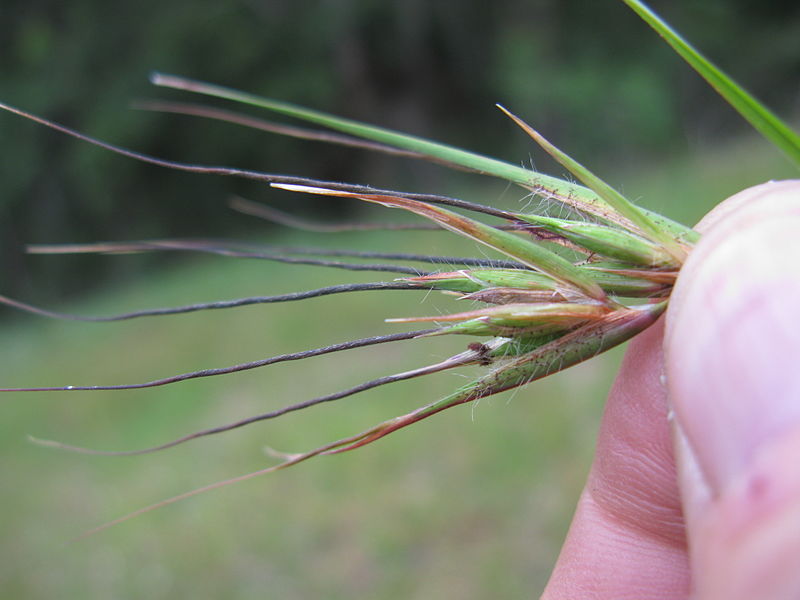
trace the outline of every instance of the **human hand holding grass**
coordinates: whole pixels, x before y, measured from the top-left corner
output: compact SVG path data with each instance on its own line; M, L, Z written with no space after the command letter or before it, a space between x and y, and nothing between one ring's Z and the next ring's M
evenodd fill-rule
M795 324L796 308L800 303L800 284L795 269L800 259L800 180L764 184L734 195L707 216L700 226L705 234L682 270L664 324L656 325L633 341L609 399L598 442L596 457L566 542L544 598L685 598L691 589L697 598L792 598L800 596L800 572L796 569L800 548L800 378L796 365L800 350Z
M782 453L765 442L790 429L798 385L790 385L798 343L788 334L800 291L790 275L795 265L798 200L798 183L773 184L742 192L713 214L718 223L701 241L697 232L636 205L506 109L501 109L583 185L433 141L212 84L170 75L154 74L157 85L257 107L322 127L325 131L288 128L209 107L159 102L149 108L219 119L278 133L419 158L503 180L546 202L545 214L525 214L440 195L402 192L229 167L191 164L156 158L106 143L0 102L0 108L130 158L183 171L251 179L290 191L350 198L414 213L503 255L502 262L477 258L257 246L222 240L154 240L29 247L33 253L116 252L171 250L412 275L398 280L343 284L299 292L143 310L101 317L59 313L0 296L0 304L49 317L86 321L113 321L288 301L366 290L437 290L488 306L455 314L388 319L393 323L442 322L437 328L369 337L235 365L188 372L131 384L0 388L0 392L89 391L149 388L390 342L450 334L490 337L443 361L370 380L350 388L134 450L93 450L42 439L39 444L93 454L144 454L235 429L388 384L468 365L490 367L479 377L442 398L356 434L299 454L273 453L285 461L169 498L87 532L93 533L147 511L210 490L289 467L315 457L353 450L447 409L530 383L594 356L645 331L670 304L665 350L661 352L663 332L657 327L636 341L611 396L595 465L549 591L550 596L620 597L684 596L692 577L704 597L730 597L789 586L781 569L770 573L774 549L792 543L793 529L777 525L784 537L763 541L748 514L778 515L791 494L778 491L798 477L782 477L761 454ZM800 166L800 136L701 55L638 0L625 0L751 124ZM454 271L430 271L419 267L309 259L309 255L402 260L450 266ZM667 414L674 408L678 456L677 471ZM751 558L761 543L766 563ZM483 216L502 219L501 226L482 222ZM798 463L790 458L773 463L779 467ZM681 497L675 472L680 471L684 483ZM679 272L681 285L671 292Z

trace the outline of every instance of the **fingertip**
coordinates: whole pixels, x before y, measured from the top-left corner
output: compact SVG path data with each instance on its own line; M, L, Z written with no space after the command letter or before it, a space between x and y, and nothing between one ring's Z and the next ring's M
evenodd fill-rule
M708 510L690 527L695 597L699 599L725 598L731 600L758 598L766 600L800 598L800 572L797 568L797 558L800 554L800 471L796 468L800 461L800 426L758 449L746 469L727 485L714 499L713 510Z
M698 598L800 598L800 577L795 564L800 551L800 401L800 327L796 326L800 295L800 279L797 275L800 257L800 181L775 183L749 189L726 202L710 219L713 223L683 267L667 313L664 349L668 399L675 413L674 437L692 565L694 594Z
M800 421L800 369L796 368L800 352L800 329L796 326L800 295L800 279L796 275L800 259L800 182L779 182L747 190L729 201L732 206L702 238L683 268L671 300L665 342L665 361L669 398L689 448L713 493L741 471L760 444Z

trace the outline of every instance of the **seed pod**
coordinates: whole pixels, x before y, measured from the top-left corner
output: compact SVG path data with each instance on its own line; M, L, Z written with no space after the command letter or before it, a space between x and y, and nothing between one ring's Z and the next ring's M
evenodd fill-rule
M557 284L553 279L543 274L521 269L472 269L452 272L434 273L417 277L404 278L401 280L428 285L435 289L465 293L471 293L493 287L509 287L533 290L554 290Z
M546 333L567 331L582 323L603 318L609 314L610 310L607 306L599 303L585 304L560 302L562 303L509 304L484 308L478 310L440 316L387 319L387 322L458 322L457 324L428 335L440 335L449 333L502 336L542 334Z
M571 294L555 281L543 274L520 269L474 269L442 273L434 273L423 276L406 278L399 280L414 283L420 283L438 290L449 291L471 294L493 288L506 288L557 293L572 300L577 300L575 293ZM631 269L629 265L617 263L591 263L580 267L586 275L595 281L609 295L624 297L658 297L668 292L674 282L675 271L655 271L643 269ZM481 298L473 298L477 300L488 301Z
M543 303L564 302L568 299L556 290L531 290L515 288L501 287L494 287L488 288L462 296L460 299L477 301L492 304L533 303Z
M639 269L627 269L623 270L603 267L593 263L582 267L608 294L623 297L637 298L660 297L668 296L671 291L675 278L675 271L658 272Z
M582 221L567 220L529 214L519 214L519 218L553 233L557 234L595 254L633 264L649 267L676 266L673 258L660 246L628 231L618 228Z
M512 233L496 228L446 209L408 198L366 193L356 193L304 185L284 184L270 184L274 187L293 191L324 195L354 198L383 205L388 207L404 209L434 221L446 229L479 242L519 261L533 270L547 274L563 286L594 300L603 301L607 298L605 292L577 267L563 257L538 244Z
M397 430L427 418L446 409L526 384L577 364L626 341L653 324L666 308L666 302L634 308L622 308L607 314L604 318L591 322L531 351L502 363L489 373L462 387L446 397L405 415L384 422L354 437L330 445L322 449L302 456L301 460L323 453L330 454L348 451L370 443Z

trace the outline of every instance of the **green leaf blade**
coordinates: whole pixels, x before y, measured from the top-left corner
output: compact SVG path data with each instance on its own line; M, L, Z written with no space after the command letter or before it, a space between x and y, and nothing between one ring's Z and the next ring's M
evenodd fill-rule
M639 0L622 0L647 23L693 68L744 118L757 130L777 147L783 151L796 166L800 167L800 136L790 128L778 117L716 66Z
M233 89L176 76L158 73L153 73L150 80L155 85L197 93L251 105L304 121L314 123L340 132L422 154L456 166L499 178L526 187L540 188L557 197L573 196L597 201L592 192L585 187L493 158L422 138L340 117L323 112Z

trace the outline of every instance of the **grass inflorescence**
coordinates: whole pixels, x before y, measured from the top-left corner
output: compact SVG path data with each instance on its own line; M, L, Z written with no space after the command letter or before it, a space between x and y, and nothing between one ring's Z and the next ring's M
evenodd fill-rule
M230 240L136 240L74 245L40 245L28 247L32 253L69 253L190 252L384 274L381 281L333 285L299 292L143 310L113 315L91 316L58 313L0 295L1 304L47 317L91 321L115 321L239 307L254 304L298 301L327 295L371 291L438 291L478 305L447 315L387 318L392 323L423 323L425 329L364 338L245 363L178 374L149 381L96 386L71 385L1 389L5 392L135 389L176 384L187 380L221 375L368 346L447 335L473 336L462 351L432 364L374 379L344 390L301 401L273 411L202 430L144 449L101 451L40 439L36 443L81 452L104 454L141 454L161 450L207 436L219 434L385 385L469 365L483 366L485 373L446 396L358 433L299 454L274 453L282 461L261 470L179 495L120 519L214 488L292 466L317 456L336 454L356 449L447 409L523 385L570 367L624 342L653 324L665 310L680 268L700 236L690 228L638 206L550 142L519 117L500 106L505 114L574 176L579 184L458 148L223 87L170 75L154 74L153 84L259 107L326 128L319 130L279 125L226 110L192 104L149 102L143 108L215 119L276 133L432 161L446 166L498 178L520 187L528 195L544 199L552 210L534 213L506 210L442 195L413 193L225 167L190 164L159 159L114 146L4 104L0 107L69 135L138 160L183 171L255 179L287 192L356 200L413 213L425 222L411 227L441 229L469 239L499 255L489 258L259 246ZM798 137L741 90L687 44L670 39L671 30L637 2L625 0L685 56L770 139L795 158ZM237 197L231 201L234 209L287 226L319 232L364 228L359 224L331 225L310 222ZM399 230L410 226L387 223L384 229Z

